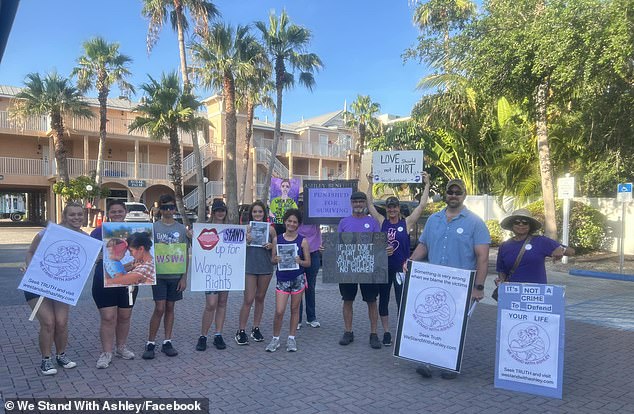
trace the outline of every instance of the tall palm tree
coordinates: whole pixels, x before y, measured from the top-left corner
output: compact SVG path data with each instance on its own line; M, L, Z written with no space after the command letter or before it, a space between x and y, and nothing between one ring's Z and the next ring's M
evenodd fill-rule
M67 185L70 181L64 137L65 127L64 119L68 117L77 116L90 119L93 115L79 90L73 86L70 80L52 72L43 77L38 73L31 73L26 76L24 89L17 93L11 109L14 114L20 118L35 115L48 115L50 119L50 126L52 133L55 157L57 166L57 177Z
M345 113L346 124L350 127L357 129L358 137L356 149L359 157L359 161L355 167L355 177L360 178L361 159L365 150L366 140L368 129L377 128L378 120L374 117L380 110L380 104L372 101L369 95L359 95L351 105L351 111Z
M254 71L254 63L258 56L259 45L255 39L249 32L248 27L239 25L235 28L225 24L214 24L201 38L200 42L194 42L191 46L192 57L196 63L194 72L203 86L222 91L224 105L226 134L225 145L224 180L227 198L228 222L237 223L238 215L237 165L236 161L237 145L236 85L236 79Z
M276 96L274 137L271 157L266 175L262 198L264 200L268 200L271 177L276 157L277 149L281 135L281 123L283 96L283 89L294 85L294 78L293 71L299 70L299 82L311 90L315 83L313 73L323 67L321 59L315 54L306 52L312 36L309 29L291 23L287 14L284 9L278 18L273 10L269 16L268 27L265 22L259 21L255 23L256 28L260 30L264 46L274 67Z
M189 71L187 66L185 40L185 33L190 26L186 16L187 10L194 21L194 31L198 33L206 33L209 22L220 15L218 10L212 1L204 0L143 0L142 14L149 20L147 39L148 54L158 40L160 30L166 22L169 16L172 28L177 34L179 48L180 68L183 84L184 93L190 93L192 87L189 80ZM193 126L197 124L192 119L192 124L189 129L192 133L192 140L194 159L194 168L198 190L198 215L206 211L206 196L201 153L196 130Z
M107 101L111 86L116 82L121 93L127 96L134 91L134 87L125 80L131 74L128 67L132 60L129 56L119 53L119 43L108 43L103 37L95 37L83 43L84 54L77 59L77 65L71 74L78 77L77 88L83 93L92 88L96 88L98 95L100 124L99 125L99 143L95 181L99 187L102 182L103 160L105 150L106 138L107 108Z
M186 129L190 126L192 116L200 105L191 93L184 92L179 83L176 71L168 74L163 74L159 82L149 75L149 82L143 84L141 88L145 94L140 103L134 110L143 114L135 118L129 127L130 131L145 129L153 139L161 140L164 136L169 138L170 147L171 181L174 188L176 202L179 212L185 221L186 216L183 201L182 174L182 159L180 149L179 128Z

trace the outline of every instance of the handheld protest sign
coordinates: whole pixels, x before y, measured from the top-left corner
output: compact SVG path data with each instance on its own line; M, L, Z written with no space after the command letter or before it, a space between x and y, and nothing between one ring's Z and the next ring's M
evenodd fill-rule
M372 153L372 174L374 183L422 183L423 159L423 151L376 151Z
M47 227L28 267L17 289L19 289L64 303L75 306L93 267L101 248L101 242L77 231L51 223ZM32 317L37 311L38 307L33 310Z
M448 370L460 372L470 304L475 271L459 269L420 262L409 262L410 266L404 285L394 351L394 356L430 364Z
M264 247L269 241L270 223L266 222L250 221L250 227L251 241L249 245L253 247Z
M322 236L324 249L323 260L323 270L322 279L324 283L356 283L383 284L388 282L387 236L384 232L343 232L341 233L326 233Z
M159 273L156 265L155 248L159 245L154 243L153 223L135 222L105 222L102 226L104 287L108 288L112 287L150 285L156 285L156 274ZM148 240L151 246L147 252L143 251L135 253L138 257L133 257L127 241L132 234L138 234L134 237L141 237ZM186 262L186 255L175 251L173 262ZM130 282L129 272L140 276L134 282ZM130 290L129 299L133 296Z
M275 224L283 224L283 216L288 209L297 208L297 203L299 194L300 182L301 180L297 178L285 179L273 177L271 178L270 195L271 199L269 207L269 212Z
M357 191L358 184L358 180L305 180L303 184L303 224L338 224L341 219L352 215L352 208L350 202L350 197L352 193Z
M562 399L565 326L565 290L564 286L522 283L502 283L499 288L494 387Z
M276 253L280 260L276 267L280 271L286 271L297 270L299 269L299 265L296 260L296 258L298 255L298 250L297 245L293 244L277 244L276 247Z
M194 223L193 230L192 264L191 271L191 291L221 291L244 290L245 284L246 238L247 226L241 225L202 223Z

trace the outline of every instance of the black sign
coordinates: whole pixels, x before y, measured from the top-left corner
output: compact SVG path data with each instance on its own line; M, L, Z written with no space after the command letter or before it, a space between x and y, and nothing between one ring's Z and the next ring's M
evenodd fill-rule
M146 181L144 180L128 180L128 187L135 188L142 188L146 187Z
M384 232L343 232L341 233L324 233L323 238L323 243L325 250L323 256L323 271L322 278L324 283L364 283L379 284L388 282L387 236Z
M350 216L352 212L351 208L350 197L353 192L357 191L358 184L358 180L305 180L303 183L303 222L307 224L338 224L341 218Z

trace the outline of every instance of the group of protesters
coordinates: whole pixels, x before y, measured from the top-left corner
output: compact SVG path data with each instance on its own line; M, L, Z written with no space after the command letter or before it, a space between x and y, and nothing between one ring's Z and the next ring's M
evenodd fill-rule
M484 297L484 283L487 276L490 236L485 222L463 205L468 190L462 180L454 179L448 182L445 192L446 207L430 216L414 250L410 250L409 231L421 216L428 200L430 185L429 175L422 173L424 189L418 206L406 217L402 216L398 197L389 197L386 201L386 216L381 215L372 203L373 184L370 178L367 192L352 192L350 199L352 214L339 222L338 232L383 232L387 234L388 284L339 283L344 331L338 344L345 346L353 342L353 303L360 288L362 299L367 304L370 327L369 346L376 349L393 345L387 309L393 285L398 309L401 301L403 276L407 271L408 261L416 261L476 271L471 300L478 301ZM301 198L297 206L286 209L281 218L276 216L277 226L270 224L268 240L257 246L251 246L251 232L246 230L245 290L239 313L238 329L234 338L237 345L247 345L250 340L261 343L265 339L260 327L264 311L264 302L276 265L281 259L277 254L276 245L295 245L297 270L276 270L275 305L271 340L264 350L274 352L281 346L280 337L283 318L290 298L290 324L286 347L287 352L297 352L296 330L301 328L303 302L306 307L306 326L319 328L315 308L315 287L323 250L320 227L314 224L302 224ZM501 246L497 266L499 283L507 281L545 283L544 258L575 254L574 250L545 237L532 234L542 226L527 210L518 210L502 221L502 227L513 232L514 237ZM96 368L107 368L115 357L132 360L136 354L127 346L131 315L138 291L138 286L104 287L104 259L100 257L95 266L92 294L100 315L101 352L96 364ZM157 274L152 289L154 306L142 359L154 359L157 349L156 339L162 321L165 332L159 351L172 358L179 354L172 342L176 302L182 299L187 285L187 271L181 274ZM41 302L36 314L40 323L39 344L42 360L40 369L43 375L57 374L55 364L68 370L77 366L66 354L69 305L47 298ZM220 350L227 348L222 334L227 310L228 291L207 291L205 295L200 334L195 347L197 351L206 351L209 332L214 324L213 345ZM189 243L193 232L174 219L176 204L173 196L167 194L160 197L154 227L154 240ZM154 262L145 260L153 242L133 235L125 242L134 260L130 268L136 280L155 274ZM84 211L80 204L70 203L63 210L61 226L81 232ZM107 219L113 222L124 222L126 208L122 201L112 200L107 207ZM227 205L221 200L213 200L209 222L217 224L226 223ZM268 222L267 205L258 199L249 208L249 221ZM41 230L27 251L26 265L31 261L45 230ZM432 377L431 366L422 363L416 371L424 377ZM40 297L25 291L28 304L34 309ZM442 379L456 378L455 371L441 371ZM102 228L98 227L89 235L102 240ZM246 331L252 307L254 309L250 335ZM377 335L379 318L383 329L382 341ZM53 359L51 350L54 342L56 353Z

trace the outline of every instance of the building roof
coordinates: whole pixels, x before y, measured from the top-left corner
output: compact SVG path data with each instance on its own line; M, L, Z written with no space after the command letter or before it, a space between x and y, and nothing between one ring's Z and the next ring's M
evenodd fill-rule
M336 111L314 117L312 118L304 119L300 121L288 124L291 128L299 128L311 126L327 127L334 126L341 127L345 126L343 119L343 110Z

